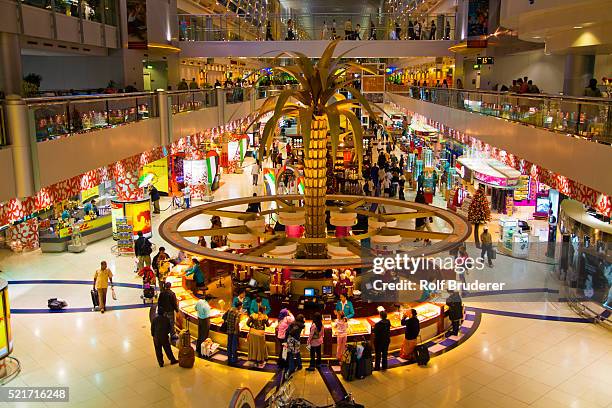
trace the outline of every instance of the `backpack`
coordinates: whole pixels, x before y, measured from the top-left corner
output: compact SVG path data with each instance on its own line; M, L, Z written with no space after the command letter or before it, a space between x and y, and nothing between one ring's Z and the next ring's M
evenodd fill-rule
M55 311L65 309L63 308L67 307L67 302L63 300L55 298L52 298L48 299L48 308Z
M145 255L149 255L153 252L152 250L152 246L151 242L147 239L145 239L143 244L142 253Z

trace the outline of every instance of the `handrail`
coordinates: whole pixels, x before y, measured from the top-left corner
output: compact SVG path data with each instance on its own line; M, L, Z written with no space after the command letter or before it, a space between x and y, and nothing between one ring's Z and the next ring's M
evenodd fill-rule
M407 88L414 88L441 91L447 91L464 92L503 96L509 96L525 98L532 98L559 99L581 101L597 103L600 102L608 103L612 102L612 99L603 97L598 97L576 96L545 93L525 93L507 92L484 90L447 87L429 87L406 85L402 85ZM407 89L406 91L398 90L391 91L394 93L398 93L398 94L411 92Z
M80 95L59 96L41 97L24 98L27 105L39 105L45 103L60 103L70 101L77 101L81 102L105 100L134 98L137 97L143 97L155 95L155 92L136 92L132 93L122 93L102 94Z

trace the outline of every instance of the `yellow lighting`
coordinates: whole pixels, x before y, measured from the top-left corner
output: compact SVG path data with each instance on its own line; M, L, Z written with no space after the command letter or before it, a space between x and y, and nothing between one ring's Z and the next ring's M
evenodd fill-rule
M153 48L154 49L158 49L165 50L173 52L179 52L182 50L179 48L171 45L156 43L150 43L147 45L149 49Z

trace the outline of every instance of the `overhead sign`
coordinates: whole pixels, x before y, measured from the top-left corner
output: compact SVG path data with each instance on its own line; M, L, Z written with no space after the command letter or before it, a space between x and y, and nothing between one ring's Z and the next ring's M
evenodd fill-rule
M476 62L476 64L481 65L493 65L494 63L494 57L477 57Z

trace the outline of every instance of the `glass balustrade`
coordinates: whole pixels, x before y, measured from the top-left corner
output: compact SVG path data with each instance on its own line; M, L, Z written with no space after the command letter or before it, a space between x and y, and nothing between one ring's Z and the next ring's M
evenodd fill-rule
M179 40L184 41L244 41L283 40L328 40L336 38L351 40L455 40L455 14L404 14L400 16L388 14L345 14L347 13L294 15L290 17L270 14L264 22L249 14L229 14L206 14L202 15L186 14L178 15Z
M604 98L577 97L539 94L519 94L443 88L413 87L405 86L405 89L392 89L387 91L407 95L413 98L453 108L501 118L537 127L582 137L589 140L607 144L612 144L612 100Z
M117 0L26 0L22 0L22 4L45 9L52 11L57 14L61 14L78 18L89 21L93 21L110 25L116 26L118 15Z
M132 93L134 94L107 95L75 97L27 98L26 102L33 115L37 141L46 141L73 134L85 133L99 129L113 127L147 119L154 116L155 95L151 93Z

